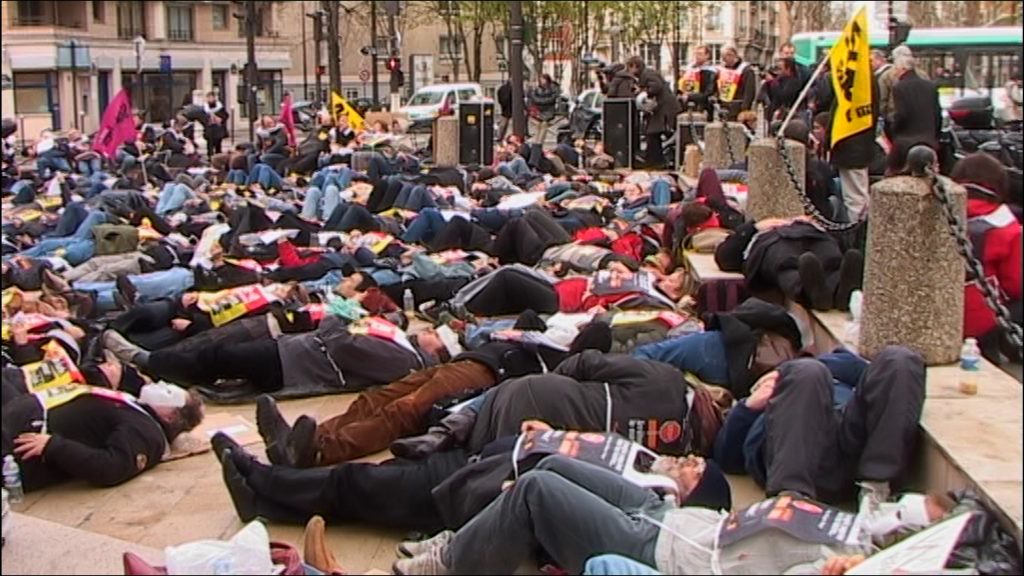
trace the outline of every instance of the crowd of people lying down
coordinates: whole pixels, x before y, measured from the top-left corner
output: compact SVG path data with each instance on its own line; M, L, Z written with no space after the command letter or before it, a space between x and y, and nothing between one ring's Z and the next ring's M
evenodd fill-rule
M3 176L3 454L15 456L28 492L76 478L103 488L127 481L166 460L178 438L200 425L208 402L253 402L268 461L261 461L223 434L212 440L231 502L241 519L303 524L311 517L416 531L432 538L401 544L398 574L510 573L532 558L571 573L843 573L902 535L969 508L990 515L969 496L941 494L903 496L897 521L887 512L913 470L927 382L922 357L895 345L868 361L845 348L824 349L792 309L846 310L864 275L864 226L837 237L808 217L751 221L744 215L743 164L726 171L704 170L695 182L674 174L611 170L601 149L545 148L511 136L499 144L494 165L438 169L384 138L371 148L357 132L326 117L308 139L290 148L273 118L264 119L257 142L203 159L194 154L180 125L142 131L113 158L82 161L61 135L45 134L33 171L19 165L5 145ZM980 153L962 160L953 177L968 187L969 228L977 253L1020 323L1021 223L1001 202L1007 179L1002 164ZM742 272L748 297L732 309L697 309L684 251L712 252L721 270ZM620 437L649 456L642 473L662 479L652 488L575 450L538 451L539 438L565 438L565 448ZM990 358L1003 353L1002 336L973 279L966 279L965 336L978 337ZM839 514L852 503L863 517L845 538L827 530L790 531L773 528L767 514ZM357 395L346 412L318 421L307 415L288 423L276 406L281 399L340 393ZM735 516L727 474L749 475L768 498ZM961 543L953 566L995 571L980 561L995 540ZM806 144L808 127L795 120L786 135ZM373 464L352 461L388 449L394 458Z

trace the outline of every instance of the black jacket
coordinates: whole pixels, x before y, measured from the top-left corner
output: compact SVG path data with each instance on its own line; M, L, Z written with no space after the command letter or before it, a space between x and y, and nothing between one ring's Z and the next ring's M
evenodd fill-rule
M646 126L646 134L655 134L669 132L674 130L677 117L680 111L680 105L671 88L665 81L661 74L651 68L645 68L640 74L638 85L640 89L647 92L648 97L653 98L657 101L657 106L647 119Z
M537 107L540 119L544 121L549 121L554 118L556 105L560 92L556 84L552 84L546 87L542 86L535 87L531 93L530 98L531 104Z
M878 149L875 142L877 121L879 108L879 92L877 78L872 74L871 79L872 109L872 123L870 128L860 133L832 144L831 151L831 161L834 166L841 169L859 169L868 168L874 160ZM832 121L829 126L834 124L838 108L837 102L832 91ZM831 82L828 86L831 90ZM829 135L831 138L831 129Z
M751 386L761 374L755 372L753 362L760 336L765 332L777 334L786 338L793 344L795 350L802 350L802 338L797 324L785 309L780 306L766 302L757 298L750 298L730 312L713 314L706 320L707 330L721 333L726 352L729 377L729 388L735 398L744 398L749 396Z
M160 463L168 442L163 427L147 407L136 408L114 400L87 395L48 410L48 431L52 436L45 449L40 463L48 470L36 476L40 479L66 477L81 479L98 486L115 486ZM31 420L37 417L40 409L37 399L26 395L6 404L3 411L5 446L9 438L22 432L35 431ZM25 486L32 490L41 486Z
M649 448L663 454L682 454L689 438L683 431L688 410L687 399L688 386L677 368L664 363L616 354L605 354L596 350L587 350L564 360L552 373L528 376L507 381L487 395L467 444L470 451L475 452L499 437L517 434L524 419L541 419L557 429L588 431L614 431L642 443Z
M739 228L716 248L715 259L721 271L743 272L748 289L754 293L777 288L776 280L781 269L795 267L797 258L805 252L812 252L819 257L826 271L837 269L842 259L842 254L835 239L827 233L810 224L801 222L772 229L762 234L757 233L755 223L749 222Z
M506 82L498 88L496 96L500 108L500 114L506 118L511 118L513 105L512 100L512 87L510 82Z
M894 84L893 93L895 107L891 133L895 145L905 150L917 144L925 144L937 150L942 123L942 118L938 90L934 83L921 77L914 71L910 71Z
M608 85L606 94L607 98L631 98L635 95L634 91L634 87L636 83L636 78L630 75L624 68L616 71Z
M258 148L261 154L272 154L287 155L287 148L288 138L283 126L278 125L268 131L260 130L257 134Z

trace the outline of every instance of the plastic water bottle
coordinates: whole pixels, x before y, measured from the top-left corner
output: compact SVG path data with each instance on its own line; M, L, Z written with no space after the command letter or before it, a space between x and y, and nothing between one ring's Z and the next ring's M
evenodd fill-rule
M415 313L415 302L413 294L410 288L405 288L403 295L403 310L407 315L411 315Z
M967 338L962 346L960 358L961 369L967 371L976 371L980 370L981 356L980 350L976 338Z
M8 455L4 457L2 470L4 487L8 492L9 500L10 504L17 504L23 501L24 495L21 477L20 467L15 460L13 455Z

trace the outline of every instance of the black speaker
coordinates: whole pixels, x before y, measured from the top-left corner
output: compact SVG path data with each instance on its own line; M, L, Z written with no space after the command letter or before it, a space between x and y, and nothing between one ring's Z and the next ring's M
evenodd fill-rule
M490 102L473 102L459 104L459 163L463 165L473 165L484 166L489 165L493 162L494 152L494 104Z
M633 168L634 158L639 148L639 115L633 98L624 99L605 99L603 107L603 141L606 153L614 157L616 167Z

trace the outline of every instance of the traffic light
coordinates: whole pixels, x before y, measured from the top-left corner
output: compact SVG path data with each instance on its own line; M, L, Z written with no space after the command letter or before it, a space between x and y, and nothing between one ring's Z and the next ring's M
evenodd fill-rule
M387 70L392 71L390 72L400 71L401 67L400 58L393 56L388 58L386 65Z

